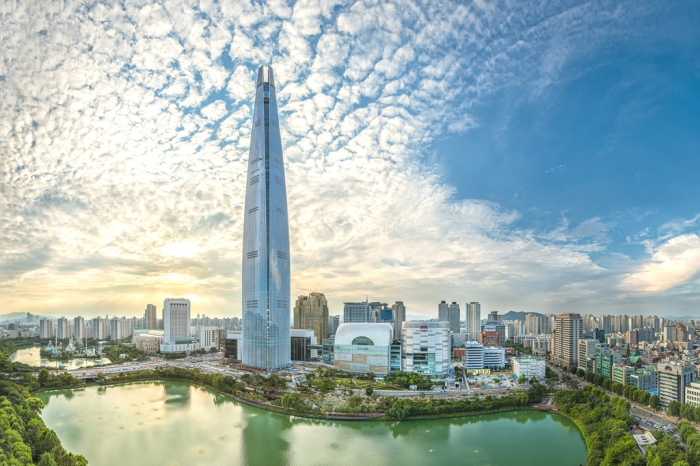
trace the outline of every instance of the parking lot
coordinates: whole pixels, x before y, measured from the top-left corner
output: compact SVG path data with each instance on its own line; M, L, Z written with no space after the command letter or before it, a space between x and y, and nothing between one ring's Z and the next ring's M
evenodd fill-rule
M677 438L679 438L678 432L673 424L665 423L656 419L649 419L648 417L641 415L635 415L634 420L639 424L640 428L651 431L661 430L673 435Z

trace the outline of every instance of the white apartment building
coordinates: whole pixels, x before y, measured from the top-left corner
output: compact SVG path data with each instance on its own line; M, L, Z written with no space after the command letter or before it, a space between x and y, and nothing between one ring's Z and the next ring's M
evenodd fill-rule
M445 377L449 373L451 357L450 332L450 323L435 321L407 321L402 323L402 336L401 341L402 351L401 362L402 370L406 372L413 372L438 377Z
M599 340L587 339L580 339L578 342L578 354L577 367L585 371L588 369L586 363L589 358L595 358L595 347Z
M82 340L86 337L85 324L84 317L78 316L73 319L73 337L77 340Z

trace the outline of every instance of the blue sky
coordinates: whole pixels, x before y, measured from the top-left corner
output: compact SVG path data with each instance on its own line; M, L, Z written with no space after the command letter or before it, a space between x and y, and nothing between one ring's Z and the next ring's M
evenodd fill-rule
M417 2L316 0L259 2L233 1L173 2L33 2L0 6L0 38L4 44L0 69L0 304L6 310L58 315L139 314L150 303L177 296L192 298L195 314L240 315L240 268L244 182L249 142L254 70L262 63L275 67L289 200L293 296L319 290L328 296L332 314L341 312L342 302L369 298L390 302L403 299L410 315L437 315L437 303L480 301L485 311L693 314L699 310L700 250L700 161L700 4L674 1Z

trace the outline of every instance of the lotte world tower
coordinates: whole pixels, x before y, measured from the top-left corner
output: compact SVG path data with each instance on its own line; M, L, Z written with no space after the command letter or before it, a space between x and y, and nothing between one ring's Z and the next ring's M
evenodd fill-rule
M243 332L242 364L270 371L290 365L291 350L290 329L290 254L285 173L277 111L275 85L272 67L262 65L258 70L245 199L242 268L242 298Z

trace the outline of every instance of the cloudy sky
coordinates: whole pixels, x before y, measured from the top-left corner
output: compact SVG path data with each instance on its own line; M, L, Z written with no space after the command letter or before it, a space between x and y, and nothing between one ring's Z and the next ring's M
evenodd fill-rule
M288 183L293 296L316 290L326 293L333 314L348 300L405 301L409 314L436 315L438 301L481 301L484 311L700 314L700 27L699 2L646 0L502 2L277 0L265 3L241 1L38 1L0 2L0 309L54 315L141 314L147 302L160 305L165 297L190 297L194 313L240 317L242 210L256 67L268 63L275 69Z

